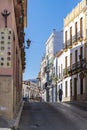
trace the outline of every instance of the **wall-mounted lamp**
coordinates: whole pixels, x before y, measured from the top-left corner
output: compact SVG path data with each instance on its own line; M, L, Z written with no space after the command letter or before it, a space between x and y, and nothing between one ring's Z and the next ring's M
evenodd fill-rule
M23 48L25 49L29 49L31 41L28 37L28 40L26 40L27 47L25 44L25 33L24 32L20 32L23 34L24 38L24 44Z
M24 45L24 49L29 49L31 41L29 38L26 42L27 44L27 46Z

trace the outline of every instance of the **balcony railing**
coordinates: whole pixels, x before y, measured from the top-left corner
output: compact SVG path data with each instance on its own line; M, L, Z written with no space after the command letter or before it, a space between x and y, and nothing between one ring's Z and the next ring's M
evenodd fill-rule
M73 64L67 68L68 74L72 74L78 72L86 70L86 63L87 65L86 59L83 59Z
M66 49L73 45L73 44L78 42L78 41L83 39L83 31L79 31L76 35L72 36L72 39L67 40L64 44L63 47L64 45L64 49Z
M51 68L52 70L53 63L50 63L48 62L45 68L45 71L46 73L50 71Z

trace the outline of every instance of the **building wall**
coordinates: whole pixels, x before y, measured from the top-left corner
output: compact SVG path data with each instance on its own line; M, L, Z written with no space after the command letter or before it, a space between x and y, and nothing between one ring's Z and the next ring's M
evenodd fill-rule
M60 50L62 47L63 36L62 32L59 32L54 29L50 36L49 37L46 42L46 55L45 53L46 57L46 71L47 83L47 87L48 85L46 92L47 90L47 94L48 98L47 100L52 102L53 98L53 92L54 90L52 84L53 69L53 64L54 56L58 50Z
M46 42L46 65L46 72L47 84L46 95L48 96L48 100L46 101L52 101L52 99L53 95L57 97L57 93L56 94L53 94L52 87L53 89L55 85L53 86L53 78L56 77L58 78L57 84L57 88L55 91L57 90L58 93L58 91L62 83L63 96L62 94L63 99L62 99L63 101L78 100L87 100L87 0L82 0L66 17L64 20L63 40L63 43L62 41L62 31L59 36L56 30L54 30ZM58 56L55 58L54 55L57 51L60 51L60 49L64 49L63 50L62 54L58 53ZM63 44L64 42L64 47L62 48L59 47ZM57 68L56 65L56 58L57 58ZM56 67L57 69L57 75L56 72ZM61 63L62 65L62 70L61 67ZM60 36L60 40L59 38ZM72 53L72 57L71 55Z
M4 77L0 76L0 115L4 116L3 115L6 117L9 117L9 114L12 119L13 115L13 106L12 108L13 104L13 86L12 88L13 84L13 81L11 77L9 76L5 77L7 76L2 76Z
M64 78L64 82L68 81L67 82L67 97L64 98L64 102L66 100L85 100L87 98L86 93L86 81L85 83L86 78L85 76L82 78L80 76L81 74L86 75L87 75L85 71L86 71L86 68L83 68L84 66L82 65L82 68L79 69L80 68L76 68L76 65L77 67L81 66L81 60L83 60L83 64L87 64L85 63L87 62L86 59L86 51L85 42L86 42L85 40L87 35L86 34L87 29L86 20L86 9L87 5L86 4L86 0L81 1L75 8L74 8L70 14L68 14L64 21L64 46L65 44L64 51L64 57L65 55L64 60L67 55L67 64L66 69L67 67L67 73ZM69 73L69 67L71 66L70 63L70 55L72 53L72 73L73 74ZM68 87L70 86L70 80L72 80L72 88ZM72 32L70 36L70 29L72 26ZM76 50L77 52L77 65L76 63ZM77 40L73 38L76 37L76 31L77 31ZM70 42L72 36L72 44L71 46ZM82 27L80 21L82 18ZM82 48L82 55L81 52L81 46ZM83 84L82 86L82 81L83 79ZM76 26L77 26L77 30L76 30ZM80 60L80 56L82 56L81 58ZM72 95L71 93L72 90ZM77 21L77 25L76 24ZM66 32L67 30L67 34ZM75 71L75 67L76 69ZM69 92L69 96L68 94Z
M57 71L58 78L57 85L57 101L59 101L59 89L62 89L63 95L62 93L62 97L64 97L64 93L65 89L64 91L63 79L63 75L64 61L64 55L63 50L60 50L60 52L58 52L56 57L58 62L57 67L58 68Z
M43 101L46 101L46 92L45 88L46 80L46 58L45 55L42 59L40 67L41 77L40 81L41 83L41 89L43 90L42 97Z
M15 6L17 5L17 1L14 2L14 0L3 0L5 1L1 0L0 8L0 12L4 12L4 8L5 9L11 14L7 17L7 28L5 28L5 21L4 17L0 14L0 32L5 32L1 35L0 36L0 41L2 42L4 40L5 45L1 43L0 44L1 47L4 47L4 50L0 50L0 56L5 59L0 60L0 110L0 115L5 116L7 118L12 119L17 115L17 111L19 108L21 102L22 96L22 68L21 53L21 49L19 48L18 33L16 20L15 13ZM10 35L10 38L8 38L9 36ZM3 36L4 38L4 39L2 38ZM2 52L6 51L5 52L5 53ZM3 62L3 65L1 65L2 64ZM9 32L10 30L10 33Z

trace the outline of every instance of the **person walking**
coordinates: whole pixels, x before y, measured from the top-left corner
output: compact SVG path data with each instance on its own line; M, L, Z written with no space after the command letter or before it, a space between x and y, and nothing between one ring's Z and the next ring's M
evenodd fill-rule
M59 100L61 103L62 99L62 93L63 95L62 89L59 89Z

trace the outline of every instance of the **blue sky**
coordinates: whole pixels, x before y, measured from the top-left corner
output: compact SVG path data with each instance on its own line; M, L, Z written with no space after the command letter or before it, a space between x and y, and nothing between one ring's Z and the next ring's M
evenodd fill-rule
M31 40L31 44L29 50L26 50L26 67L25 71L23 75L23 79L25 80L35 78L37 78L38 74L38 73L40 70L40 65L42 58L45 53L45 43L48 38L52 32L53 29L57 29L55 30L60 31L63 29L63 25L64 19L81 0L28 0L27 11L27 28L25 30L26 37L25 35L25 41L29 38Z

